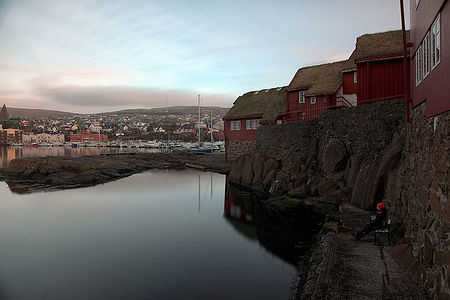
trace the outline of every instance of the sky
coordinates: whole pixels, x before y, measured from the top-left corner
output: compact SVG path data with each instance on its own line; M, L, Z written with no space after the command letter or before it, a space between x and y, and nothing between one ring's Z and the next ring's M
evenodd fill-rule
M101 0L0 0L0 101L10 107L53 109L74 112L91 113L130 108L145 108L180 105L197 105L197 94L201 94L202 104L231 107L234 100L245 92L287 85L299 67L347 59L355 47L356 38L362 34L401 29L400 6L398 0L226 0L129 0L125 1ZM406 4L406 24L409 29L409 10Z

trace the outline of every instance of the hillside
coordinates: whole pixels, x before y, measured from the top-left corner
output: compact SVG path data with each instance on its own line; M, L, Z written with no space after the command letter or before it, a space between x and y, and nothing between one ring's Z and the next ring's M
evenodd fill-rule
M172 107L163 108L141 109L128 109L117 111L101 113L96 113L103 115L112 115L114 114L118 115L125 114L145 114L150 115L173 114L178 115L195 114L199 111L197 106L174 106ZM8 111L12 117L29 117L33 118L52 117L68 117L78 115L77 113L65 112L52 110L38 109L16 108L8 107ZM229 110L229 108L217 107L202 107L202 112L207 111L212 110L214 114L218 114L222 116Z

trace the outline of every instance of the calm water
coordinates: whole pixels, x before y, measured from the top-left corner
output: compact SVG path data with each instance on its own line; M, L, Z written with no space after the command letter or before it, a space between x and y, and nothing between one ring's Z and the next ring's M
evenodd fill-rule
M18 158L38 157L42 157L50 155L55 156L79 156L94 155L110 153L140 152L149 152L154 153L159 151L158 149L142 148L134 148L130 149L124 148L108 148L104 147L100 148L91 147L87 148L83 147L81 148L59 147L12 147L0 146L0 168L6 168L11 160Z
M289 295L289 290L296 273L292 253L283 246L284 236L277 231L284 232L282 224L271 226L272 230L266 230L258 225L258 215L264 215L252 203L235 201L230 193L225 198L225 176L217 174L191 171L151 171L99 186L79 189L23 195L13 194L4 182L0 182L0 299L286 299Z

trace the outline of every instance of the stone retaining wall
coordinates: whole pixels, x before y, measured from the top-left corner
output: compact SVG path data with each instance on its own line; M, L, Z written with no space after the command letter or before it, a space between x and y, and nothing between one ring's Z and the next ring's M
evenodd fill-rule
M256 140L228 140L226 144L227 158L228 161L233 161L237 159L241 156L249 153L255 150L256 146Z

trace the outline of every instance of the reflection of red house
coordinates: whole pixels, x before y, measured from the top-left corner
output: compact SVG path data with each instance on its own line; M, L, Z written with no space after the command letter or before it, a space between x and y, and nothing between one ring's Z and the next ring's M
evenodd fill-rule
M450 90L450 4L444 0L425 1L410 1L411 13L411 36L412 48L411 73L410 82L412 94L412 102L414 107L426 100L426 110L427 118L450 110L450 99L449 101Z
M291 81L288 87L287 98L287 111L284 117L285 122L293 121L308 120L316 118L323 112L336 107L348 107L356 105L354 74L355 73L354 56L353 53L349 60L307 67L299 69Z
M403 67L403 51L402 30L363 35L357 38L355 60L357 68L357 97L358 105L396 99L405 98ZM407 40L409 37L409 30L407 33Z
M225 199L225 216L234 218L249 222L251 222L253 219L252 215L247 213L246 211L234 203L231 196L229 194Z

